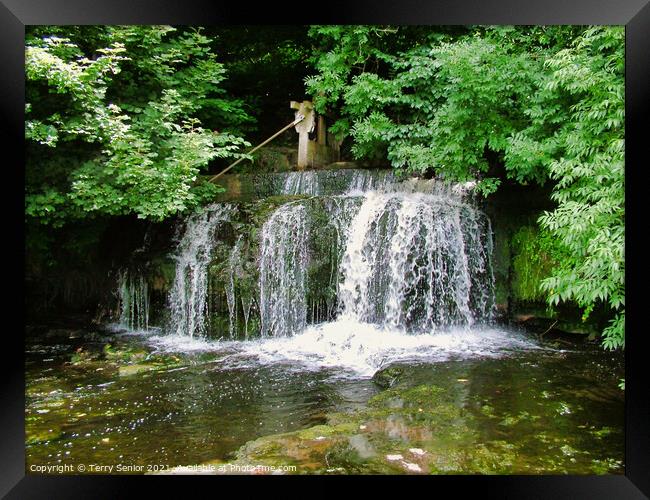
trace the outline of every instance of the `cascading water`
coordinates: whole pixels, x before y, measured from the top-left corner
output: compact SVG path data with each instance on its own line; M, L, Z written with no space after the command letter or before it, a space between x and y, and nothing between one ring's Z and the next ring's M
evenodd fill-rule
M346 194L364 193L370 191L382 191L395 184L395 178L392 171L385 172L380 175L373 175L369 172L365 170L359 170L353 169L351 172L350 180L347 186Z
M346 194L360 194L372 190L382 190L394 184L395 178L391 171L374 171L359 169L338 169L340 170L299 171L280 174L284 179L281 183L281 193L288 195L328 196Z
M298 332L305 326L307 317L306 298L306 272L308 260L307 242L309 238L306 209L301 203L291 203L277 209L264 224L262 230L259 265L260 277L259 281L261 334L266 337L286 336Z
M369 192L350 226L341 269L340 301L342 315L357 321L375 323L394 329L407 329L411 331L432 331L440 326L459 325L471 325L478 321L488 321L492 306L492 278L490 262L491 240L489 221L484 214L454 198L434 194L394 192L390 193Z
M284 203L268 215L260 228L250 216L257 209L216 204L188 219L176 253L176 275L170 295L172 333L183 336L212 336L230 340L262 338L261 345L254 342L245 349L271 349L274 356L285 355L284 350L368 371L404 353L424 355L461 344L470 338L486 352L485 341L496 348L511 341L489 333L478 333L490 321L494 306L494 289L491 263L492 241L490 222L486 215L463 198L470 186L449 186L430 180L412 179L397 182L391 174L360 170L291 173L278 188L283 193L304 196ZM226 239L214 237L221 222L225 231ZM274 341L285 342L278 351L273 350ZM239 227L248 227L245 233L237 233Z
M315 171L308 171L304 172L291 172L287 174L282 190L283 194L295 195L300 194L317 195L321 194L321 188L317 174Z
M391 329L431 332L442 326L469 325L489 320L492 309L491 235L489 219L480 211L465 202L455 190L433 181L411 179L406 182L373 182L367 171L351 171L346 178L346 194L330 197L334 202L327 204L328 222L337 228L337 244L342 257L337 260L340 276L337 292L341 315L359 322L372 323ZM304 210L300 204L277 210L264 226L261 264L262 335L288 335L303 327L305 247ZM318 194L323 190L322 177L315 172L289 174L284 185L285 192ZM357 213L350 219L350 207Z
M235 281L235 275L238 269L241 265L241 247L242 236L240 235L232 249L228 261L228 279L225 287L229 317L229 336L231 339L235 338L236 334L238 304L237 303ZM244 307L244 312L246 316L246 310Z
M214 242L214 232L220 224L228 220L234 208L228 204L216 204L208 207L202 212L189 217L186 223L185 231L178 245L175 257L176 263L176 272L169 298L171 310L171 332L178 335L186 335L191 337L195 335L204 335L206 331L207 301L207 268L209 263Z
M150 302L147 282L143 275L126 271L121 271L118 277L118 291L120 302L120 313L119 324L124 327L130 330L149 330L149 308Z
M442 327L479 324L489 319L493 305L491 258L491 234L489 218L465 201L457 191L434 181L413 179L398 183L390 172L379 175L365 170L314 171L287 174L282 189L284 193L319 196L325 215L319 222L311 220L305 202L298 200L282 205L269 216L260 230L257 285L259 332L262 337L289 336L301 331L308 322L328 321L336 316L395 330L414 332L432 332ZM208 281L207 268L210 261L216 227L233 213L232 205L213 205L202 213L189 218L176 253L176 275L170 296L173 333L190 336L206 334ZM223 264L227 276L219 286L228 310L228 332L221 335L234 339L242 333L247 337L253 294L238 297L235 275L243 272L241 250L244 235L240 234ZM334 297L324 301L319 294L308 300L308 267L310 259L310 236L326 230L324 224L335 232L329 247L319 249L329 253L330 279ZM334 190L337 185L340 192L334 195L318 195ZM239 314L246 324L239 325Z

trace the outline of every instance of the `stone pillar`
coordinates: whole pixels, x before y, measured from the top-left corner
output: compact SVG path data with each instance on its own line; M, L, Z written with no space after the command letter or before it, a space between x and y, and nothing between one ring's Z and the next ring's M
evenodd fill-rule
M313 104L309 101L303 101L301 104L296 101L291 101L290 107L296 111L295 115L296 119L301 115L306 117L294 127L299 136L298 156L297 165L299 169L303 169L308 166L313 166L315 148L314 142L309 140L309 134L313 132L316 124L315 117L315 112L313 108Z

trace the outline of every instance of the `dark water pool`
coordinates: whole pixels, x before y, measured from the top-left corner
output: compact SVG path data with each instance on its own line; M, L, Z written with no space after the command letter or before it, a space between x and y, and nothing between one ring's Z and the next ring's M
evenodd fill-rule
M362 411L372 397L386 390L367 377L353 376L334 367L304 370L289 361L260 365L227 363L228 352L167 353L151 357L152 348L137 336L97 338L95 342L76 340L31 342L26 347L26 467L28 472L44 471L43 466L69 465L77 472L80 464L85 472L100 472L91 465L114 465L110 473L146 472L149 466L175 467L217 460L229 461L243 444L259 437L299 430L327 423L329 414ZM432 385L445 389L465 417L463 425L482 441L507 443L521 459L510 472L597 473L622 473L624 469L624 392L617 387L623 375L623 356L588 345L571 345L538 350L513 352L502 358L449 359L433 363L403 360L393 365L398 375L390 382L404 388ZM388 439L409 440L408 432L394 426ZM145 467L133 471L117 465Z

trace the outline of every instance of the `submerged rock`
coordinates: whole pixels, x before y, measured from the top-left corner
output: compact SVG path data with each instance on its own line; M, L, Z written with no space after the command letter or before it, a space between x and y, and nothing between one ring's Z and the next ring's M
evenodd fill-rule
M523 439L516 444L484 437L475 422L477 417L465 411L454 390L428 384L407 388L398 386L384 391L370 399L367 408L351 413L337 413L328 415L328 424L292 432L261 437L247 443L236 452L235 459L225 465L230 469L258 467L258 473L270 473L313 474L486 474L541 473L545 472L570 473L576 466L576 458L581 451L562 440L554 441L554 448L545 457L529 451L530 443ZM609 469L596 462L587 469L595 473L603 473ZM526 422L536 421L538 417L531 416ZM289 465L294 469L280 469ZM267 467L262 472L259 467Z
M404 369L399 366L390 366L380 370L375 373L372 378L372 381L380 387L385 388L389 388L393 386L398 383L401 377L404 373Z
M142 372L151 371L159 369L159 367L155 365L151 364L136 364L132 365L128 365L119 367L119 375L121 377L134 375Z
M507 465L498 467L511 462L501 452L481 443L479 458L474 455L477 437L462 419L461 411L452 401L451 395L438 386L423 385L407 389L390 389L372 398L367 409L351 413L329 415L328 424L288 433L267 436L248 442L239 449L232 464L260 464L271 467L278 467L283 464L295 464L296 470L288 473L308 473L327 474L352 473L356 474L441 473L511 472ZM486 457L495 457L486 465Z

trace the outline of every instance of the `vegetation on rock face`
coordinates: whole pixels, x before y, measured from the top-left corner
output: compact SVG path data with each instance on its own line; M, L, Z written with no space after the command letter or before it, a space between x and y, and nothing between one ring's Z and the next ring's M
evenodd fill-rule
M353 139L352 151L358 159L385 155L396 169L457 181L478 180L477 190L487 195L497 189L504 177L523 184L554 182L553 199L558 206L538 219L541 226L552 237L559 252L552 275L543 281L542 288L550 305L572 300L584 309L585 318L599 304L609 305L615 318L604 332L604 346L611 348L624 346L624 31L622 27L486 27L457 32L432 28L426 34L409 27L345 26L318 26L310 31L322 48L315 57L317 73L305 81L318 109L340 115L333 129L341 136Z
M260 335L259 285L259 272L257 264L260 251L260 235L264 224L271 214L281 206L291 203L303 205L307 213L307 222L311 235L308 250L310 256L305 279L307 311L307 322L314 323L331 319L336 307L336 272L340 251L335 231L327 217L327 212L323 204L327 202L327 198L315 197L310 198L303 195L279 195L265 197L258 201L240 204L230 222L224 226L216 236L218 242L213 247L208 272L209 280L207 297L210 314L208 333L210 337L243 339ZM232 294L229 300L227 293Z
M558 264L554 256L559 251L553 247L554 241L547 232L541 233L535 226L522 226L515 234L512 239L512 250L513 254L512 261L513 268L512 273L512 289L517 300L528 301L545 300L545 295L539 284L551 275L553 268Z

